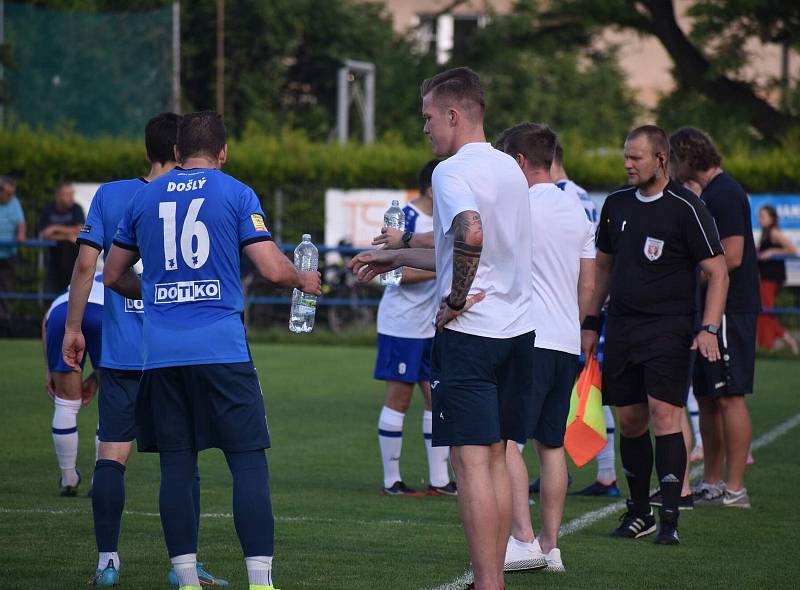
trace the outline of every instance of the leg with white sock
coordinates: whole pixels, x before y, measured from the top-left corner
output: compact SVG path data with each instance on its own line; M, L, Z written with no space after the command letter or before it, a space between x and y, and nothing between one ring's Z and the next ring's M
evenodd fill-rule
M268 466L264 450L224 453L233 478L233 505L234 521L245 559L248 575L250 590L266 590L272 587L272 563L274 551L274 520L271 503Z
M404 418L410 404L413 388L413 384L394 381L387 381L386 388L386 401L380 413L378 426L379 434L379 442L383 466L384 480L383 487L388 490L396 483L402 481L400 470L400 459L402 447L402 439Z
M449 451L449 447L443 446L432 447L432 427L431 394L430 382L426 381L419 383L420 390L422 391L425 402L425 409L423 413L423 421L422 430L427 454L429 469L429 477L430 485L437 488L446 487L450 480L448 467Z
M52 376L56 393L52 423L52 434L56 455L61 473L60 487L62 495L73 496L80 479L77 469L78 437L77 416L81 406L81 382L79 373L60 373L52 372Z
M616 481L615 458L615 422L612 410L609 406L603 406L604 415L607 435L607 443L597 456L597 481L605 485L609 485Z
M197 571L197 527L193 497L194 476L197 466L197 452L187 451L160 452L161 478L159 503L163 532L169 555L177 576L180 588L187 590L200 589L200 584Z

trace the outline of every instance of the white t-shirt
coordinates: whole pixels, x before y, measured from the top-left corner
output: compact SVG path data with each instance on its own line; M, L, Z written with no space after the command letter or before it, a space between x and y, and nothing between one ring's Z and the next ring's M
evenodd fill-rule
M102 273L96 273L94 277L88 301L88 303L92 303L102 305L104 304L104 286L102 280ZM54 308L60 305L68 303L69 289L52 302L46 313L45 320L49 318L50 314Z
M556 185L562 190L567 193L575 195L580 201L588 218L596 228L599 217L599 213L595 204L586 191L581 187L571 180L567 179L556 182Z
M449 294L452 282L454 234L452 222L459 213L470 210L476 211L481 215L483 231L483 246L480 262L469 294L483 291L486 298L445 326L451 330L492 338L510 338L532 331L534 327L532 311L531 248L530 207L525 177L514 159L486 143L469 143L434 169L432 183L434 202L434 230L437 276L437 291L439 299Z
M424 339L433 337L435 333L434 320L438 304L436 285L435 279L413 284L386 287L378 308L377 321L377 332L389 336ZM406 231L421 233L430 232L433 228L433 217L419 210L415 205L409 204L404 209Z
M534 292L534 316L536 320L536 348L560 351L576 355L580 353L580 332L578 298L578 281L581 259L595 259L594 227L589 220L579 199L551 183L540 183L532 186L529 190L531 206L531 226L533 255L532 268Z

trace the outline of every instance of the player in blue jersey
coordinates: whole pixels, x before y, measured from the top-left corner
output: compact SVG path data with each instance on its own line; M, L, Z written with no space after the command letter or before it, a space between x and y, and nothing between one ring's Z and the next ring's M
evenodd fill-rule
M77 495L77 489L82 477L77 467L78 437L77 415L81 407L89 403L97 389L97 380L95 372L82 383L83 362L79 363L77 371L67 365L62 355L62 342L64 338L68 296L66 292L53 301L42 322L42 340L44 349L46 370L46 389L54 404L52 424L52 435L57 459L61 473L59 480L59 492L61 496L69 497ZM86 332L88 349L93 368L97 369L101 354L101 331L103 300L102 276L98 274L91 284L88 309L83 321L82 329Z
M102 586L112 585L119 580L120 563L118 545L121 518L125 501L124 475L135 435L135 401L143 363L142 329L143 321L143 305L141 301L123 297L107 288L102 334L103 348L101 360L101 392L99 403L100 425L98 435L101 442L94 476L92 499L96 541L99 553L97 570L89 585ZM68 364L75 368L81 360L85 343L80 321L84 318L91 280L100 252L108 253L119 222L128 204L139 189L175 167L174 152L179 116L172 113L162 113L149 121L145 129L146 155L152 166L147 177L112 182L102 185L94 196L86 222L78 236L79 252L72 276L64 351ZM192 498L195 513L199 515L199 475L195 474ZM206 583L222 584L226 581L215 578L199 564L199 575Z
M161 468L160 511L167 549L183 590L200 588L196 570L197 532L190 498L199 450L221 448L233 477L233 518L245 558L251 590L271 590L274 523L271 509L267 463L264 451L270 444L260 384L249 353L243 321L243 296L240 280L240 254L244 251L263 278L278 285L320 295L320 273L298 271L271 240L259 201L253 189L220 171L227 158L226 130L220 114L204 111L182 117L175 152L180 166L139 190L122 218L104 269L104 283L125 296L144 299L144 368L137 399L138 450L159 453ZM140 256L144 265L141 281L129 268Z
M379 416L378 431L384 478L381 492L386 495L409 496L423 495L404 484L400 472L400 457L402 448L404 419L411 402L414 387L417 383L424 397L423 431L428 457L430 484L426 493L433 496L456 495L456 484L450 480L448 470L449 447L432 447L431 385L430 380L432 343L435 330L433 322L439 302L436 292L435 273L407 267L403 271L401 285L387 286L380 303L377 316L378 349L374 373L375 379L386 381L386 397ZM415 232L428 232L433 230L433 199L430 179L439 160L431 160L424 165L418 174L420 196L405 207L405 243L409 242Z

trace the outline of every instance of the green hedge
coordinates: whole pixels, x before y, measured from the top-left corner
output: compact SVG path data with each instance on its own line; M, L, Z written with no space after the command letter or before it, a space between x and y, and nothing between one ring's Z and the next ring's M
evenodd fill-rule
M288 132L278 137L252 136L230 143L230 158L226 171L252 186L263 199L268 212L272 207L275 190L283 189L285 197L285 240L295 239L311 225L316 232L323 228L323 191L329 187L351 188L360 187L405 188L414 187L417 169L432 156L426 142L411 146L394 143L384 143L371 146L315 143L298 134ZM40 133L23 127L0 132L0 174L11 174L18 179L18 192L32 228L42 207L51 200L53 186L61 179L77 181L107 181L145 174L148 170L143 145L135 141L116 139L89 139L69 133L57 135ZM796 150L775 148L755 153L740 149L726 157L723 166L753 192L800 191L800 153ZM606 190L622 184L625 180L620 147L604 149L586 148L580 138L568 136L564 138L568 171L575 181L589 189Z

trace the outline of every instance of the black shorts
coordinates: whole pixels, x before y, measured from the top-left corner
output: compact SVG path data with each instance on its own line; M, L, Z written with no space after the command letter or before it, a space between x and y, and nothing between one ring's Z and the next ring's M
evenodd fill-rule
M679 407L685 407L690 382L691 346L694 335L694 324L692 315L682 316L609 316L606 325L605 347L602 371L602 385L603 405L624 406L647 402L649 396Z
M718 337L722 361L717 363L710 363L698 354L696 359L693 378L693 388L696 396L710 396L751 394L753 390L755 367L756 331L757 313L737 313L724 314Z
M98 431L99 440L103 442L130 442L136 438L136 402L139 383L142 375L142 371L121 370L109 368L103 368L100 372L100 393L98 401L99 424Z
M483 337L446 329L437 333L434 339L431 383L433 412L432 445L438 446L487 445L506 440L524 441L527 437L525 414L533 389L533 360L535 332L506 339Z
M255 367L251 362L237 363L181 366L144 370L139 387L136 410L138 451L146 452L190 450L199 451L209 448L218 448L224 451L239 452L269 448L270 443L261 390Z
M534 353L534 370L533 393L527 412L528 436L547 446L555 448L563 446L567 419L569 411L571 394L578 373L579 361L578 355L552 350L535 348Z

